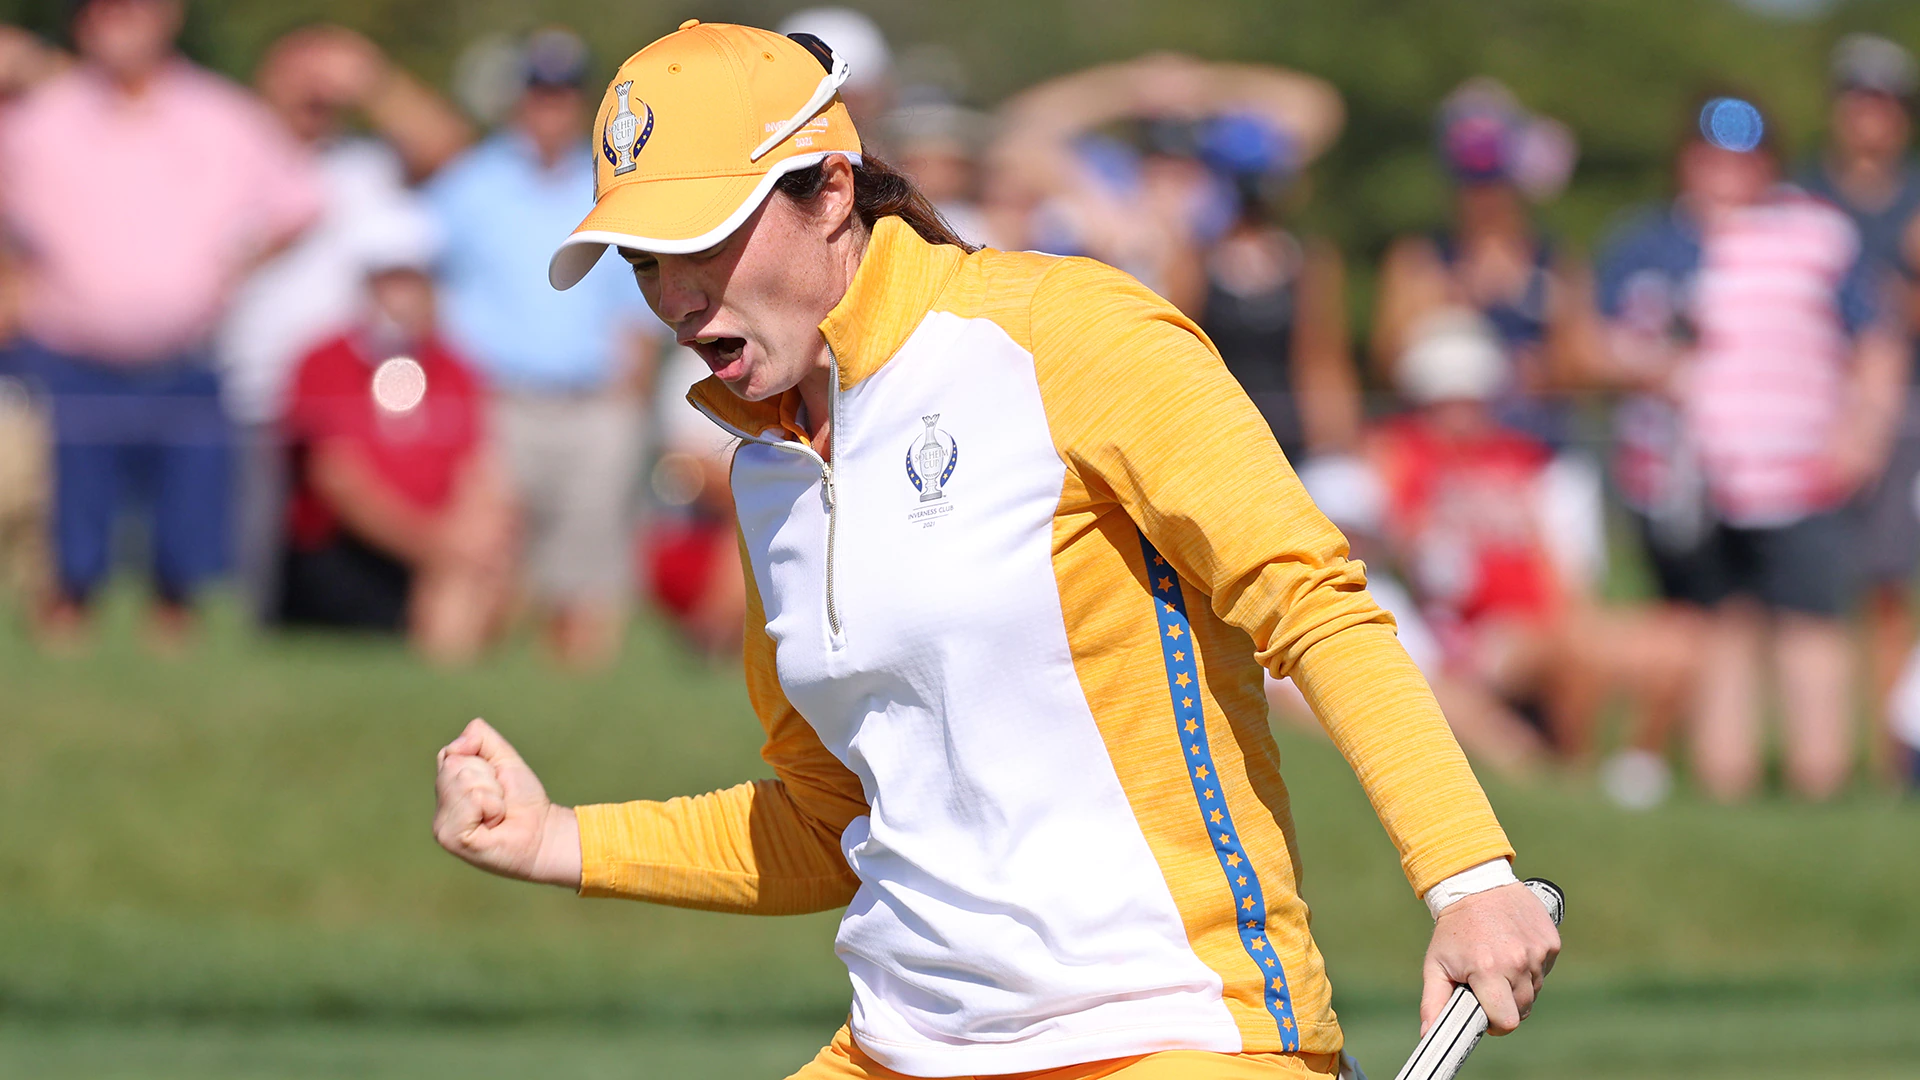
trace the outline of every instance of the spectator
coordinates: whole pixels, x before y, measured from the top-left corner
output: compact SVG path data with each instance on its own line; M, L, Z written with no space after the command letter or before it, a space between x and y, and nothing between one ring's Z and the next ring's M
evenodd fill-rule
M583 667L608 663L617 647L631 589L633 505L641 462L643 404L658 336L635 283L615 260L595 268L580 286L562 293L549 288L544 272L555 236L566 236L593 205L595 148L582 142L589 122L582 87L589 69L585 47L573 33L555 29L533 34L525 48L525 89L507 126L446 167L427 189L447 241L441 264L449 337L462 353L474 359L498 394L495 431L522 511L526 567L536 597L548 608L550 641L562 662Z
M431 277L431 226L415 217L398 216L389 221L372 220L350 241L367 276L367 312L358 325L317 345L301 359L292 377L284 421L292 484L278 617L283 624L407 632L424 655L449 664L471 660L500 627L511 591L513 519L504 476L487 446L484 392L479 378L439 338Z
M1850 657L1842 617L1850 604L1855 532L1844 503L1882 470L1901 407L1904 346L1879 311L1878 278L1853 226L1832 206L1778 185L1778 164L1764 116L1747 100L1719 96L1706 102L1679 159L1701 240L1690 317L1696 339L1679 392L1687 439L1697 452L1714 524L1695 572L1715 613L1706 643L1701 704L1694 734L1696 772L1709 795L1725 801L1747 796L1760 781L1761 673L1775 670L1780 679L1787 781L1797 794L1816 799L1834 796L1850 776L1854 749L1849 707Z
M847 7L815 7L796 12L781 22L777 30L781 35L810 34L826 43L836 57L847 61L850 73L838 93L863 136L863 148L884 157L892 156L892 148L875 140L873 136L884 136L884 125L879 121L893 109L895 90L892 50L879 26L868 15Z
M1718 158L1683 154L1676 170L1677 195L1671 202L1630 214L1607 238L1598 266L1597 292L1607 345L1599 383L1622 393L1614 410L1613 487L1634 524L1660 609L1673 632L1696 641L1708 631L1707 614L1720 599L1712 519L1696 449L1688 439L1681 411L1684 375L1700 336L1695 314L1701 263L1703 205L1715 199ZM1641 716L1641 726L1629 733L1624 748L1606 764L1602 781L1610 791L1632 789L1635 776L1666 777L1668 745L1680 722L1700 704L1697 700Z
M1919 78L1912 55L1891 40L1855 34L1842 40L1832 55L1833 94L1826 153L1802 169L1800 185L1846 212L1859 232L1864 250L1906 294L1897 306L1897 326L1912 348L1915 339L1913 313L1920 305L1920 171L1910 157L1910 108ZM1866 603L1868 684L1876 722L1876 752L1890 764L1897 763L1883 706L1915 641L1910 594L1915 565L1920 559L1920 514L1914 496L1920 479L1920 388L1913 384L1914 366L1910 358L1900 423L1887 466L1852 505L1859 529L1857 560Z
M959 236L971 243L1000 246L980 205L979 162L988 121L984 115L944 100L908 105L892 115L886 127L889 145L899 156L896 163L916 184Z
M172 45L184 12L180 0L86 0L72 8L72 32L81 62L34 88L13 110L0 136L0 213L19 251L24 276L22 357L50 398L56 447L54 517L58 593L42 621L49 641L71 643L84 636L90 604L108 573L117 511L142 487L151 495L151 547L159 600L154 622L157 643L177 647L190 629L193 600L201 585L224 566L228 532L230 438L207 345L232 283L259 259L286 245L313 219L319 203L310 160L271 116L240 89L178 57Z
M1590 751L1597 712L1608 696L1625 692L1641 710L1668 707L1683 684L1685 645L1641 612L1604 607L1588 600L1576 580L1578 559L1565 551L1569 534L1555 521L1569 475L1543 440L1500 422L1494 403L1508 382L1508 357L1495 331L1477 312L1442 308L1413 330L1413 340L1400 361L1397 381L1415 408L1377 427L1368 438L1368 453L1388 492L1386 537L1442 647L1447 674L1485 687L1508 705L1537 717L1554 749L1571 758Z
M1286 455L1298 464L1311 452L1352 450L1359 433L1361 406L1358 382L1351 358L1342 259L1336 247L1323 240L1302 240L1273 222L1270 204L1276 191L1305 164L1293 158L1291 138L1252 114L1227 114L1203 123L1198 139L1201 155L1232 187L1236 209L1230 224L1204 256L1205 294L1199 320L1228 367L1262 413Z
M1285 139L1291 161L1305 163L1327 146L1339 129L1343 108L1336 90L1320 79L1281 69L1252 65L1212 64L1173 54L1158 54L1066 75L1024 92L1005 106L1003 133L992 160L1018 170L1019 180L995 180L994 186L1021 190L1022 196L999 195L1009 203L1039 193L1031 240L1048 251L1092 256L1129 272L1186 311L1198 314L1205 302L1207 284L1203 251L1233 223L1238 205L1232 189L1199 159L1201 125L1225 117L1254 118ZM1100 133L1116 125L1131 125L1132 145Z
M318 162L324 208L318 221L295 245L255 271L237 291L217 341L229 413L237 424L240 450L237 516L239 576L256 612L265 615L274 609L273 584L285 507L284 451L275 440L291 368L311 346L357 319L365 306L365 273L353 244L367 224L404 214L415 198L407 185L428 176L471 140L467 125L447 103L396 66L365 38L342 27L316 26L286 34L269 48L254 78L262 97ZM348 123L363 118L375 136L349 135Z
M1502 85L1477 78L1453 93L1442 106L1438 123L1439 151L1455 184L1454 219L1449 230L1396 240L1384 258L1372 338L1373 355L1381 382L1391 385L1413 327L1436 310L1455 306L1476 309L1493 325L1508 356L1509 383L1501 388L1494 407L1503 423L1562 448L1572 439L1566 392L1579 384L1595 349L1586 269L1535 229L1526 200L1556 194L1570 173L1574 152L1571 136L1558 123L1526 114Z

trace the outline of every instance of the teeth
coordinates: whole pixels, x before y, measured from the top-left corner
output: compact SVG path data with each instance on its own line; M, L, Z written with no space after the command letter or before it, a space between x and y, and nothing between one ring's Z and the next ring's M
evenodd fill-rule
M717 337L699 337L694 339L695 344L710 345L715 343L720 339Z

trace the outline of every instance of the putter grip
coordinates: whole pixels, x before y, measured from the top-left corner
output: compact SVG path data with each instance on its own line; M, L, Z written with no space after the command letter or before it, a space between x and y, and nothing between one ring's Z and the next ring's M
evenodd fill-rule
M1488 1018L1468 986L1456 986L1442 1013L1397 1075L1395 1080L1452 1080L1488 1028ZM1542 902L1556 926L1561 924L1565 903L1563 891L1551 882L1535 878L1522 883Z

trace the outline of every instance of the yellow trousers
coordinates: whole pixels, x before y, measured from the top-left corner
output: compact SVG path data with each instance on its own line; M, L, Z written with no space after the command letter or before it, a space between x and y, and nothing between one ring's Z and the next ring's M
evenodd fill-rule
M1338 1076L1339 1055L1271 1053L1224 1054L1199 1051L1165 1051L1138 1056L1112 1059L1035 1072L958 1079L963 1080L1204 1080L1305 1080ZM874 1062L854 1041L844 1025L811 1062L792 1075L788 1080L914 1080Z

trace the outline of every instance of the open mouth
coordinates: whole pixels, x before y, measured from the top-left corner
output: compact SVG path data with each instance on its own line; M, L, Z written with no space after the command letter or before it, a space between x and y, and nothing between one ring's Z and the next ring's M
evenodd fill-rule
M745 343L744 338L727 336L708 336L694 339L690 344L714 374L726 380L736 377L741 373L735 369L741 366Z

